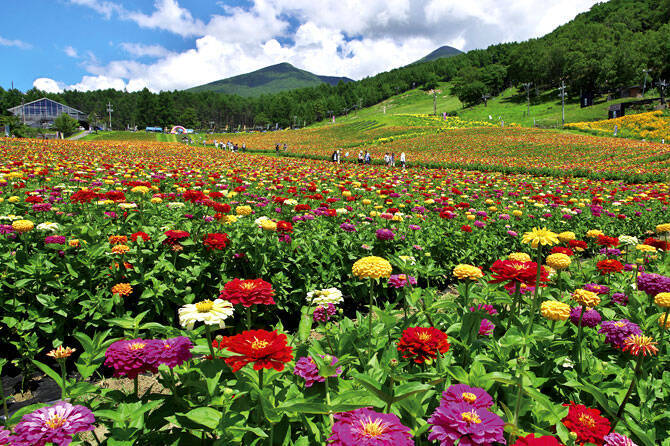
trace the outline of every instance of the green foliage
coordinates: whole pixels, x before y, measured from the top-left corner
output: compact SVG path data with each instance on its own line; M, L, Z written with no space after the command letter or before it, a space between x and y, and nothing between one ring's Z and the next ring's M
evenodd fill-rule
M66 137L72 135L76 131L79 124L77 120L66 113L62 113L55 119L53 125L53 129L57 130L66 136Z

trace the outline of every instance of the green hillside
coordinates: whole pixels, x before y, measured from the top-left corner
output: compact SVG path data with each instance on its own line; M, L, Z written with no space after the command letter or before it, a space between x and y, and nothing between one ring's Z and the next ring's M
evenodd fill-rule
M136 132L120 131L100 131L96 133L91 133L82 138L81 141L97 141L106 140L129 141L145 141L168 142L177 142L177 138L176 135L140 131Z
M294 89L318 86L324 84L336 85L341 79L344 83L353 81L345 77L321 76L299 69L288 63L281 63L248 73L216 81L204 85L193 87L186 91L197 92L209 91L247 97L255 97L265 94L271 94Z
M450 46L445 45L437 49L420 59L414 63L420 63L427 62L435 60L442 58L452 57L464 53L457 49Z

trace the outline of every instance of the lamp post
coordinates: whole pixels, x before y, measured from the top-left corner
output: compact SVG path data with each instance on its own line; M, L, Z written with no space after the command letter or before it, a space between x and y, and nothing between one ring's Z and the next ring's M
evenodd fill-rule
M646 68L642 70L644 73L644 78L642 95L644 98L644 96L646 89L647 74L653 70L649 69L646 69Z

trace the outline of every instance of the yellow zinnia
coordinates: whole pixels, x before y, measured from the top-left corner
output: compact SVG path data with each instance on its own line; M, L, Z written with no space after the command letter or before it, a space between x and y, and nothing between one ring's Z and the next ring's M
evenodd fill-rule
M657 233L665 233L670 232L670 223L663 223L665 224L660 224L655 227Z
M571 260L569 256L563 253L555 253L548 256L545 263L554 269L559 270L565 269L569 267L571 263Z
M590 238L596 238L600 235L604 235L604 234L601 230L597 229L594 229L587 231L586 236Z
M637 250L643 252L656 252L657 250L654 246L643 244L639 244L635 246Z
M538 228L534 227L531 231L524 234L522 239L522 243L530 243L533 248L537 248L539 244L540 245L547 245L551 246L559 243L558 239L557 234L551 231L546 228Z
M577 238L574 232L569 231L565 231L560 233L559 233L557 237L561 242L566 243Z
M372 279L387 278L391 275L392 267L388 261L378 256L368 256L360 259L353 264L352 271L353 275L359 278L370 278Z
M541 304L541 312L542 316L550 320L555 321L565 321L569 317L571 308L568 304L556 301L546 301Z
M601 300L597 293L592 292L584 289L576 289L572 295L572 299L583 306L588 308L592 308L598 305Z
M480 268L471 265L465 264L459 264L454 268L453 273L459 280L469 279L472 280L476 280L483 277L483 273Z
M34 223L32 221L24 219L19 219L21 220L17 220L12 223L12 227L15 231L19 233L23 233L31 231L34 227Z
M247 216L251 214L252 213L252 209L250 206L246 205L241 205L243 206L237 206L235 209L236 214L242 216Z
M657 294L654 299L655 304L663 308L670 308L670 292L663 292Z
M508 255L508 259L511 260L521 262L530 262L531 260L531 256L526 253L519 252L515 252Z

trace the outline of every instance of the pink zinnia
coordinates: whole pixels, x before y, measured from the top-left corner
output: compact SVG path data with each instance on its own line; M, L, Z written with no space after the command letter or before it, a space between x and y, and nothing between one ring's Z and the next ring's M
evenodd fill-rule
M441 405L447 405L455 403L466 403L477 408L490 408L493 404L493 398L483 389L462 384L451 385L442 395Z
M490 336L495 328L495 325L487 319L482 319L479 330L479 335L486 336Z
M316 307L313 313L313 320L316 322L327 322L331 316L335 314L337 310L333 303L329 303L326 305L320 305Z
M86 407L78 405L72 405L62 400L51 406L38 409L31 413L23 416L21 421L14 427L14 435L11 439L13 446L43 446L48 443L52 443L58 446L66 446L71 443L73 434L93 430L95 419L91 411Z
M384 241L393 240L394 238L394 234L392 230L384 228L376 230L376 236L378 240Z
M631 439L624 435L613 432L607 435L603 438L604 442L604 446L638 446Z
M457 440L460 446L491 446L495 443L506 443L503 435L504 421L497 415L484 408L477 408L465 402L458 403L442 404L438 406L427 422L433 426L428 437L430 441L437 440L441 446L453 446Z
M400 423L400 419L394 414L388 414L378 413L368 408L362 408L351 411L334 414L335 422L332 428L332 435L328 439L330 446L413 446L414 442L411 438L410 429Z
M0 428L0 445L5 445L9 443L10 439L11 432L2 428Z
M191 351L193 344L189 338L183 336L164 340L155 340L147 344L144 350L145 361L157 367L161 364L165 364L171 369L182 364L192 357Z
M147 362L146 351L147 345L156 341L138 339L132 340L123 340L112 343L105 352L105 365L114 368L114 376L118 377L126 376L132 380L141 373L149 371L153 373L157 373L157 364Z
M397 274L395 275L391 275L388 280L388 285L396 289L405 287L408 284L412 285L412 286L417 284L417 281L415 277L404 274Z
M318 367L312 358L308 356L299 358L295 365L294 372L295 375L299 376L305 380L305 387L311 387L316 382L324 382L325 378L319 375ZM336 375L331 375L331 377L336 377L342 373L341 367L336 367ZM332 358L331 365L335 365L338 361L337 357L329 356ZM322 358L327 357L324 355L318 355Z

